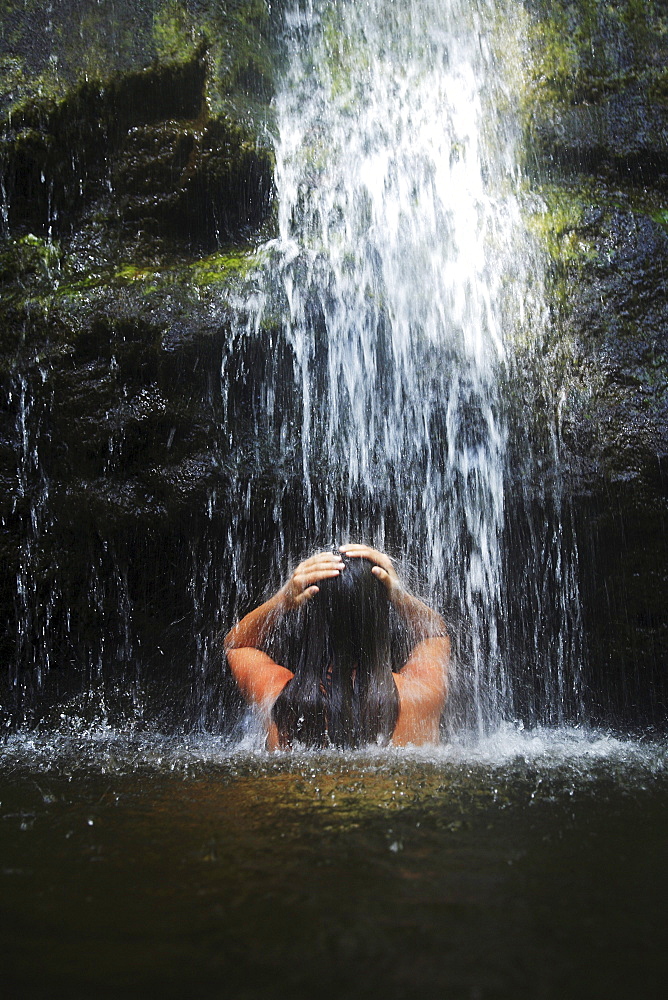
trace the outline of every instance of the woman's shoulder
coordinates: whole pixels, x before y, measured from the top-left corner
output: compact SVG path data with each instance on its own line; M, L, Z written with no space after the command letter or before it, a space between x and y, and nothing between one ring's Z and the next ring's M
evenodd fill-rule
M409 744L418 745L437 742L439 735L440 718L444 703L445 697L434 696L434 693L423 692L419 694L414 683L403 678L399 675L394 675L399 697L399 714L392 736L391 744L401 746Z
M447 669L451 645L447 637L436 637L424 640L416 646L401 671L393 675L399 697L399 716L393 733L392 742L397 745L416 744L435 742L438 738L440 719L447 695Z

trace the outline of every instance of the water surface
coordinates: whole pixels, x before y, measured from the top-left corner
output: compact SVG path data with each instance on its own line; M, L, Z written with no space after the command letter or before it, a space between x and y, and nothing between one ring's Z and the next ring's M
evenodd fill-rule
M665 742L624 739L572 729L528 732L508 727L476 745L449 745L429 752L374 752L268 755L248 744L232 747L215 737L121 733L99 727L14 737L5 743L1 766L0 844L3 924L3 979L13 996L377 997L623 997L655 994L665 975L667 748Z

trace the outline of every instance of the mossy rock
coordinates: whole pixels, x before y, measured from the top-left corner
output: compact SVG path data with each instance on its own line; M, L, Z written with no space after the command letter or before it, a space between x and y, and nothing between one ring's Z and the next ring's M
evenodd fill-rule
M668 47L668 10L663 2L647 3L643 0L626 0L613 4L600 0L524 0L530 15L528 70L531 78L529 100L535 105L596 103L609 96L630 90L645 92L664 76Z
M668 170L668 115L665 97L665 68L668 61L668 11L664 4L627 0L615 5L598 0L538 0L526 4L530 14L529 33L530 52L525 64L527 84L522 104L527 140L539 170L554 177L566 170L618 177L637 184L665 184Z
M273 90L272 14L277 5L261 0L231 0L223 5L216 0L147 0L139 5L131 0L117 0L112 4L92 4L87 0L55 0L47 6L35 0L7 0L0 15L0 108L10 109L36 98L62 99L67 93L86 81L107 79L146 69L157 64L187 63L199 49L207 49L210 68L206 84L207 103L215 113L235 106L247 124L266 120L266 106Z
M191 246L213 246L219 241L260 226L271 206L273 162L269 150L260 147L252 134L225 116L211 117L206 110L204 90L206 67L203 53L197 53L188 63L164 65L100 84L83 84L58 103L46 102L31 105L7 119L0 159L6 202L5 222L8 232L66 237L93 214L99 227L103 218L119 239L151 241L162 237Z

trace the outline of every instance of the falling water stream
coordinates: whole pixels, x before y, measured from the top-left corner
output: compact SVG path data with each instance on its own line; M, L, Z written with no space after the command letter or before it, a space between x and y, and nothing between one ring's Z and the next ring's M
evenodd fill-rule
M456 641L453 687L443 744L423 750L267 755L251 725L240 738L190 730L167 736L131 722L123 729L64 710L58 725L9 735L1 757L0 847L5 978L15 995L121 996L348 997L622 997L654 994L661 979L666 860L661 825L668 797L665 743L588 730L581 707L575 547L563 525L558 475L544 489L545 522L517 529L537 542L518 572L507 555L508 538L527 512L520 487L537 461L530 442L514 431L507 395L519 343L533 337L538 355L544 320L539 259L527 235L519 139L514 114L520 80L521 19L515 5L481 0L303 0L286 4L276 99L277 236L261 248L247 285L230 299L239 316L223 362L221 383L233 441L235 364L260 344L265 363L250 376L250 407L258 432L251 448L274 461L279 479L266 512L274 586L293 561L314 547L363 538L391 552L407 582L447 615ZM243 608L243 580L253 559L242 526L255 484L240 476L231 501L209 498L211 521L230 508L225 553L192 544L191 590L201 618L216 558L226 559ZM25 475L39 475L27 399L22 407ZM40 490L23 564L29 568L49 491ZM19 584L27 615L34 582L27 568ZM128 599L122 573L111 583ZM203 637L198 670L211 653ZM124 655L136 655L128 632Z
M289 362L270 369L259 391L260 405L278 462L297 454L301 464L301 538L276 538L277 579L290 559L313 547L361 539L390 551L409 580L432 603L453 613L460 665L450 702L451 719L481 735L514 712L513 678L520 652L499 640L500 622L520 614L539 622L551 641L530 650L547 680L540 719L558 718L564 682L576 687L574 661L548 662L566 646L564 631L574 620L557 621L552 609L562 603L577 605L569 556L532 590L538 601L513 610L501 551L505 522L526 515L508 503L509 462L507 405L502 388L512 370L515 339L528 332L539 342L542 317L539 256L532 249L523 219L517 126L514 115L518 86L519 25L496 3L428 0L395 4L369 2L288 4L283 40L283 67L276 100L278 129L276 177L279 237L266 247L263 278L251 308L246 337L263 339L273 329L271 349L287 351ZM285 518L279 495L273 517L278 525ZM531 463L530 443L522 460Z

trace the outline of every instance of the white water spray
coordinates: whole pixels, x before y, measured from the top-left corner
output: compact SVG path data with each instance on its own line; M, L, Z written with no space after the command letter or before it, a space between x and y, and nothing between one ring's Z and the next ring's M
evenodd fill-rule
M527 297L516 146L508 75L495 58L501 12L495 2L454 0L371 0L367 2L313 0L290 5L285 16L284 67L276 101L278 128L276 179L280 237L269 246L270 260L249 332L256 337L273 322L289 354L292 404L285 408L285 366L277 367L264 390L276 450L299 452L303 479L304 548L351 538L390 548L429 599L464 610L457 627L467 660L464 715L479 732L498 721L510 694L496 627L503 610L500 539L505 515L506 431L498 382L507 358L509 335Z

